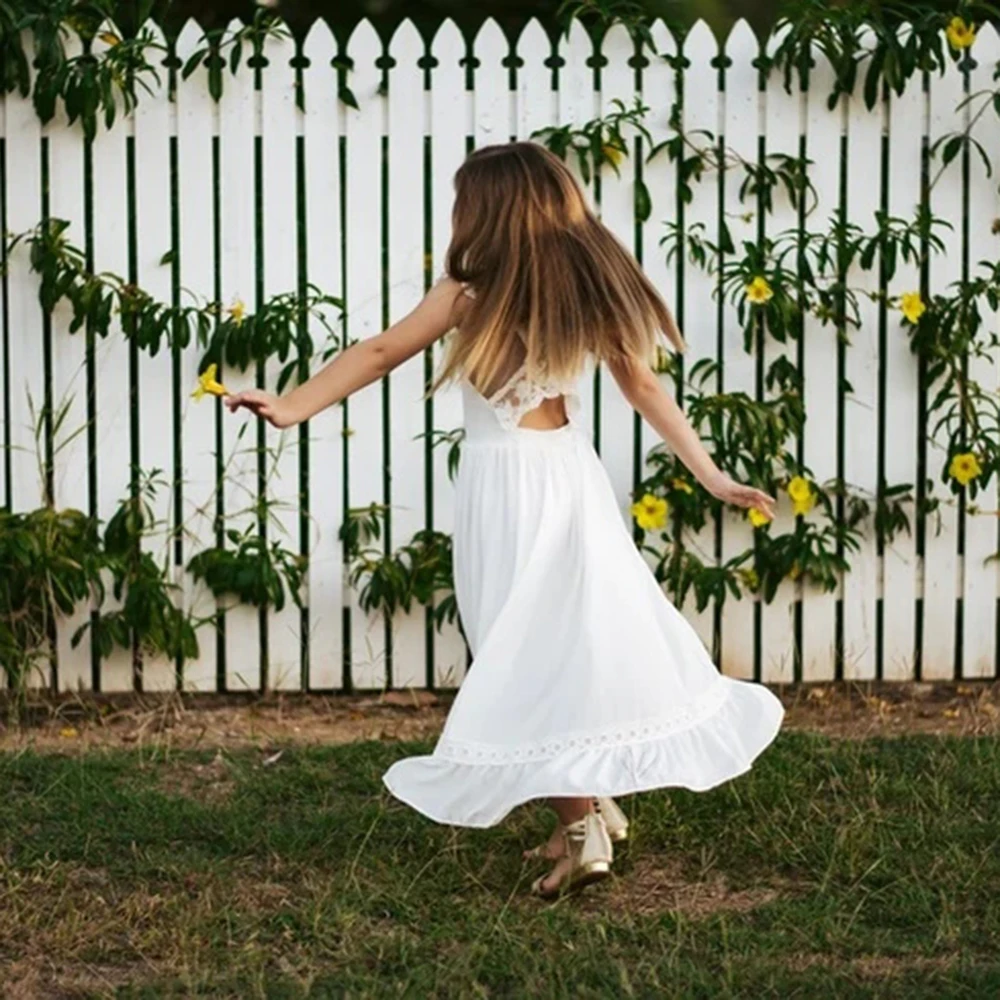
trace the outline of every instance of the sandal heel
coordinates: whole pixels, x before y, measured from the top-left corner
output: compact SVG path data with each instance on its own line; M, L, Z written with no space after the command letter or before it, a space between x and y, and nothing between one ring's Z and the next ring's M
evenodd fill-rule
M597 812L591 812L580 820L564 827L564 838L570 865L557 886L550 889L543 888L544 876L537 879L531 884L531 892L545 899L555 898L564 893L573 891L608 877L613 857L613 848L603 819Z
M629 834L628 830L629 826L628 819L613 798L606 797L595 798L595 809L601 816L605 823L610 840L614 843L624 843L628 838Z

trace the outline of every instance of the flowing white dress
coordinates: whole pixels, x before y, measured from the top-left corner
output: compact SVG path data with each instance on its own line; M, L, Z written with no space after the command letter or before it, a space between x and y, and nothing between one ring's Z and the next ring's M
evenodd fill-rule
M548 796L616 796L674 785L704 791L745 772L780 729L783 705L766 687L721 676L694 629L666 598L629 532L606 472L579 417L579 401L572 386L532 386L520 372L489 401L463 381L465 435L457 479L453 547L456 599L473 658L432 754L401 759L384 772L383 781L393 795L438 823L471 827L494 826L520 803ZM518 427L521 416L547 396L565 395L570 422L554 431Z

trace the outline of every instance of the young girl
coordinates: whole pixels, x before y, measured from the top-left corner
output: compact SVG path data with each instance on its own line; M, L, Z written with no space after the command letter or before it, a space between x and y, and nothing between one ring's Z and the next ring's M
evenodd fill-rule
M549 842L524 854L556 862L550 873L532 883L532 891L547 897L608 875L613 843L627 837L627 819L611 797L673 785L703 791L745 772L780 729L783 706L765 687L720 676L693 629L667 599L636 546L579 413L576 385L588 364L604 362L625 396L712 495L728 504L773 513L772 497L723 475L650 367L660 330L679 351L684 344L669 311L634 259L593 215L571 173L557 157L535 143L517 142L478 149L456 173L452 240L447 252L446 273L413 311L382 333L348 348L315 376L280 399L257 389L233 395L226 402L232 412L243 406L280 428L303 421L384 375L446 334L455 331L435 388L450 378L462 381L465 435L456 486L453 552L456 599L473 660L432 754L397 761L382 778L392 793L436 822L471 827L493 826L518 804L547 797L559 821Z

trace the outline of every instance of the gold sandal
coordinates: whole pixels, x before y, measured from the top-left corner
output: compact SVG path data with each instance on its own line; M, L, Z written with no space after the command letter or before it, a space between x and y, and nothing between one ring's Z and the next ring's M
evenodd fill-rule
M628 838L628 819L612 797L601 797L594 800L596 810L603 818L610 838L613 843L624 843Z
M613 856L612 844L602 816L595 812L590 812L579 820L563 827L563 833L569 865L556 887L551 889L543 888L543 883L548 876L542 876L534 880L531 886L531 893L545 899L551 899L603 879L609 875Z
M593 808L604 820L608 835L611 841L616 844L622 844L628 840L628 819L612 797L599 797L593 799ZM527 850L523 854L524 860L545 860L556 861L565 856L565 851L554 857L544 853L550 844L547 842ZM557 829L563 829L557 823Z

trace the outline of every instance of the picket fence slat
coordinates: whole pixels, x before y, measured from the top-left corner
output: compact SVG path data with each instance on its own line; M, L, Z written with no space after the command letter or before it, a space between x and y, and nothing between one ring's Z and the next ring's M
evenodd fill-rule
M258 265L263 271L263 299L296 291L298 281L297 184L297 137L300 131L299 112L296 103L296 74L292 63L296 45L290 37L271 35L266 41L263 54L267 64L261 72L261 117L262 177L260 181L263 207L262 232L263 260ZM266 434L267 500L274 505L268 509L268 537L287 551L298 552L300 500L299 475L299 431L268 428ZM275 688L297 689L301 684L301 615L294 603L288 599L281 610L268 610L268 686ZM283 363L278 357L267 361L265 381L268 389L275 391Z
M928 442L926 446L927 477L935 483L936 492L944 497L936 517L928 518L925 538L921 668L922 680L950 679L955 675L957 607L960 569L957 542L959 514L955 500L940 481L939 471L944 463L945 453ZM945 248L943 253L932 256L929 265L931 293L946 293L950 285L962 277L963 245L962 219L963 201L961 185L957 180L961 170L961 158L957 158L948 169L956 183L949 183L943 178L931 187L929 198L931 208L936 215L952 221L952 226L940 232ZM956 130L956 109L965 97L965 83L962 70L954 61L949 60L942 75L932 74L929 84L928 142L932 144L940 137ZM937 174L942 158L941 148L930 162L931 177Z
M887 318L886 349L882 359L885 384L884 434L885 446L884 476L887 485L908 484L915 490L918 482L916 447L918 440L917 407L918 391L917 368L899 312L893 309ZM897 533L884 547L882 571L882 674L886 680L900 680L915 676L916 601L919 566L916 543L916 516L911 517L911 530ZM888 210L891 217L912 219L920 200L920 165L922 153L924 98L919 87L910 86L901 95L889 94ZM900 260L887 292L892 296L919 289L920 279L917 265Z
M596 117L598 97L594 83L594 71L588 63L593 54L593 45L586 31L575 18L568 32L561 35L557 45L557 52L562 62L558 72L557 106L558 111L557 125L572 125L577 130ZM596 445L596 387L600 373L588 371L580 380L580 419L583 427L594 429ZM568 165L583 188L589 206L596 211L595 187L592 175L587 182L583 178L577 158L574 154L569 160Z
M666 246L661 245L667 220L675 221L677 204L677 168L663 148L649 160L650 152L671 137L670 116L677 100L677 74L671 62L677 52L676 40L663 21L658 19L652 26L651 35L656 54L645 53L646 63L642 70L642 101L650 110L646 125L650 134L649 147L640 139L642 173L653 207L649 216L641 225L641 258L644 270L656 288L661 290L669 307L676 312L676 297L678 264L676 259L667 260ZM661 440L644 417L640 422L638 447L643 465L640 473L644 476L649 472L646 460L651 450ZM673 383L665 376L660 376L666 390L673 393Z
M180 306L202 306L216 299L214 146L218 129L218 108L208 91L208 69L202 64L186 80L178 79L175 99L177 108L178 262L180 285ZM215 545L215 517L217 505L217 424L215 408L205 400L194 401L190 394L196 384L203 347L194 342L181 352L179 370L182 480L181 485L182 563L185 567L194 555ZM211 624L219 604L203 582L196 582L190 573L182 573L184 607L205 624L196 630L200 650L197 662L184 664L184 689L196 691L216 689L219 663L217 632ZM189 21L178 37L175 52L182 64L199 48L202 33L196 22Z
M23 234L47 215L69 221L68 240L92 251L93 269L133 280L159 302L202 306L218 301L222 320L256 312L274 297L313 287L345 300L345 312L327 305L307 317L317 371L331 329L349 341L371 337L409 312L445 268L456 172L469 150L559 125L577 129L641 95L653 145L674 136L670 113L680 96L683 124L695 145L719 142L727 169L689 178L691 198L679 199L678 164L629 127L618 173L607 163L584 186L588 202L643 266L683 322L685 380L699 360L719 363L704 389L767 399L763 377L777 359L801 368L807 420L802 440L788 442L820 485L843 482L873 503L882 486L912 485L924 468L941 503L920 533L900 531L882 547L869 517L837 590L824 593L808 580L784 580L771 603L753 594L696 612L691 598L682 609L728 675L767 681L985 678L997 675L997 483L961 504L940 477L948 456L929 441L928 403L897 300L922 282L917 264L901 260L881 302L879 265L847 275L860 295L861 327L844 331L807 315L802 341L745 343L735 302L718 298L719 276L689 259L693 237L719 242L725 224L736 245L795 231L801 215L779 184L763 217L755 193L740 193L750 169L804 153L819 203L804 217L806 230L825 229L838 219L871 233L879 210L910 220L922 197L921 171L929 144L966 126L976 108L957 109L965 95L991 88L1000 37L983 26L971 54L949 59L944 74L917 78L868 109L859 93L827 106L835 73L817 46L806 91L774 69L761 82L761 41L743 20L721 42L699 21L679 45L661 20L651 25L656 51L641 54L625 27L615 26L596 42L578 20L557 39L533 18L513 40L491 19L467 37L448 19L427 39L407 20L385 40L364 20L345 43L351 69L337 69L337 40L322 21L308 30L299 63L291 35L268 34L262 60L224 71L219 101L209 92L209 68L201 64L186 80L168 59L134 111L99 129L90 148L62 109L43 127L30 100L13 93L1 99L7 231ZM385 617L363 611L339 535L347 510L384 506L384 534L362 545L395 552L425 528L451 533L455 490L447 468L452 439L430 443L461 428L461 394L453 383L424 401L425 377L440 368L446 340L295 431L279 431L192 395L206 343L151 354L131 348L117 313L89 356L86 330L72 334L66 305L45 317L23 243L12 252L5 284L3 344L8 356L0 493L18 512L40 506L50 478L56 505L92 512L103 527L153 468L166 480L152 499L157 528L142 544L178 585L177 598L198 624L199 656L181 669L166 655L118 647L98 662L89 631L75 647L70 640L95 610L86 602L56 626L54 663L34 680L64 689L226 690L456 687L469 657L458 621L436 628L423 605ZM194 555L219 543L234 548L225 531L254 534L264 520L268 543L309 558L303 607L263 610L213 595L185 569ZM930 256L928 295L943 292L994 254L1000 195L976 155L962 153L934 181L930 207L954 226L941 232L947 252ZM605 463L623 516L658 438L603 369L582 380L584 418ZM752 549L755 534L743 514L730 511L686 543L709 566ZM284 359L242 371L223 363L221 376L231 391L276 384ZM203 44L203 30L191 20L172 45L181 65ZM969 375L992 393L1000 386L994 357L971 357ZM667 261L664 222L682 225L682 253ZM771 535L795 529L789 498L782 494ZM974 134L1000 165L1000 133L986 124ZM648 220L636 220L638 182L643 181L653 204ZM342 82L352 89L358 109L340 99ZM81 51L80 39L67 35L67 53ZM1000 316L984 315L987 331L997 331ZM119 607L109 589L102 612ZM926 166L936 178L941 151ZM47 399L60 419L46 422ZM568 166L583 180L575 153ZM223 44L243 26L233 21Z
M837 341L840 333L832 323L824 324L810 315L805 319L803 376L806 413L816 417L805 421L804 454L816 482L822 484L835 483L838 472L838 416L841 391ZM818 203L810 219L811 228L829 227L841 211L842 140L845 122L843 97L832 111L828 106L827 96L833 90L834 71L824 54L814 45L807 105L806 142L809 176L818 194ZM836 649L836 614L837 594L806 587L802 600L802 673L805 680L829 680L835 676L838 653Z
M880 304L860 293L858 303L861 326L848 332L849 345L845 351L844 428L844 475L846 487L873 499L878 490L879 364ZM878 559L875 531L870 523L865 526L859 550L851 554L850 584L843 583L843 669L845 678L859 681L876 678L876 623ZM868 111L860 94L851 97L848 108L846 219L864 229L881 206L882 135L887 111L882 100ZM848 280L863 292L878 293L878 271L863 272L856 264ZM867 73L868 61L863 62L859 71Z
M990 561L998 549L997 511L1000 507L1000 492L996 480L972 502L966 514L962 588L963 610L963 634L961 675L966 678L982 678L994 675L996 669L997 601L999 595L996 560ZM985 153L994 167L993 177L988 176L980 158L972 153L969 164L967 261L972 276L980 270L980 262L996 260L997 237L993 229L1000 214L997 167L1000 162L1000 130L994 126L980 135ZM975 51L975 64L969 71L969 93L981 94L994 88L993 72L1000 59L1000 36L992 25L986 24L978 32ZM969 375L992 393L1000 388L996 359L972 358L969 363ZM1000 333L1000 315L987 313L983 317L985 328L995 334ZM965 113L971 117L975 110L970 106Z
M517 53L522 63L517 72L515 119L516 138L527 141L535 131L549 126L557 120L556 105L556 93L551 83L552 72L545 62L552 54L551 42L543 26L535 18L525 24L517 43Z
M84 332L68 333L73 312L65 302L52 315L52 402L55 422L53 446L55 452L54 501L58 508L75 508L86 512L89 504L89 473L87 431L87 363L86 336ZM85 231L84 151L78 135L70 126L64 108L45 128L48 146L49 188L49 216L69 223L67 235L76 247L83 247ZM91 644L89 631L84 632L76 648L72 644L72 636L87 622L91 610L89 602L81 602L74 613L57 623L58 687L64 691L87 690L91 683ZM70 34L65 40L67 57L72 58L84 48L78 37Z
M135 264L137 283L160 302L172 301L172 274L168 254L173 250L171 212L171 137L175 132L175 105L170 100L168 74L161 68L158 81L149 80L150 91L138 105L134 115L135 150L134 155L135 217L132 221L137 258ZM179 428L174 426L173 385L173 356L165 343L154 356L142 351L138 359L139 438L138 449L140 467L145 474L153 475L155 470L161 470L152 494L146 499L156 527L142 539L143 548L158 564L168 567L171 582L180 582L169 542L173 519L173 493L169 484L176 480L173 443ZM173 659L162 653L144 655L142 666L143 690L172 690L176 682ZM153 28L156 44L166 44L158 27Z
M711 62L719 47L707 24L700 22L691 32L684 42L684 53L690 64L684 78L684 129L693 135L703 131L711 135L716 143L721 132L722 112L724 97L720 91L718 70ZM684 356L685 376L700 362L716 359L718 354L717 270L707 271L693 264L688 256L684 263L683 310L683 331L687 346ZM717 243L720 201L717 172L709 170L701 180L694 183L693 199L685 209L685 239L707 239ZM682 610L694 626L708 649L712 648L714 640L715 608L711 604L701 612L697 611L692 593ZM687 541L695 556L707 565L715 565L715 524L710 520L703 529ZM733 30L737 35L750 30L745 21L740 21ZM740 82L752 85L752 92L756 92L756 75ZM698 139L699 144L709 142L707 136ZM713 386L714 378L706 384Z
M433 38L432 53L437 62L431 73L430 107L431 171L429 186L431 197L431 252L434 278L442 275L451 231L451 213L454 200L453 177L465 157L467 137L466 121L463 113L465 97L465 73L461 63L465 55L465 43L457 26L449 19L444 21ZM467 659L466 646L457 623L444 623L434 642L433 682L435 686L457 686L464 677ZM454 523L453 489L448 470L448 444L440 444L432 452L433 476L433 522L437 530L451 533ZM461 390L452 382L435 393L431 402L433 430L449 433L458 431L462 424ZM434 371L439 371L446 345L440 340L433 350Z
M351 85L360 107L346 109L346 191L351 213L346 225L346 284L347 333L350 340L362 340L378 333L382 329L381 244L383 217L381 143L385 99L379 92L381 75L375 64L383 49L372 24L362 21L348 41L348 54L353 61ZM349 400L348 477L350 507L357 508L384 502L382 470L385 458L382 430L382 384L374 383L354 394ZM352 683L361 689L382 687L386 679L385 622L381 612L366 616L359 606L356 589L349 592L351 615L351 653Z
M320 412L308 422L309 461L308 594L309 628L308 643L309 687L321 690L342 688L344 681L343 658L344 625L344 552L337 533L344 519L343 410L339 405ZM337 52L337 43L325 22L319 19L309 31L302 50L309 61L308 73L304 75L305 129L305 194L307 274L309 282L328 294L339 297L343 295L341 240L343 225L341 214L341 166L342 106L337 96L337 72L331 63ZM310 332L317 350L326 345L329 335L320 316L338 337L343 328L335 309L322 306L317 317L310 317Z
M606 367L602 367L599 377L600 391L600 418L599 443L602 459L608 472L620 509L625 510L630 502L634 479L634 412ZM634 128L625 128L622 135L629 150L619 164L617 175L610 164L603 164L600 171L600 215L603 222L631 252L635 249L635 181ZM601 72L600 114L606 116L615 112L615 99L631 108L636 93L634 68L629 63L635 52L635 46L626 28L620 24L612 27L603 40L602 53L606 61Z
M219 174L218 187L221 252L219 263L220 306L226 314L238 316L240 310L253 314L258 307L256 284L255 182L256 173L254 137L257 125L257 100L253 73L243 72L226 78L219 106ZM222 414L225 530L240 535L254 530L257 523L259 434L264 432L243 412L236 415ZM261 687L264 654L258 609L236 602L227 596L222 598L225 614L225 667L226 691L254 691ZM219 367L231 392L256 387L256 374L252 364L244 373L234 366ZM239 21L232 21L224 37L229 41L240 29ZM236 548L238 543L226 538L225 548ZM204 398L198 402L203 407L210 405Z
M388 128L392 141L388 148L389 191L388 196L388 303L390 322L403 317L418 304L424 292L424 147L426 105L422 71L418 63L425 47L413 22L405 22L395 31L389 52L395 61L388 96ZM391 373L390 454L392 517L392 543L395 548L410 541L427 524L425 469L424 356L422 351ZM423 687L427 679L426 615L419 605L407 613L397 613L393 621L392 680L394 687Z
M739 21L727 39L725 51L727 58L722 126L727 158L737 157L753 165L758 160L759 108L758 71L753 65L759 54L757 39L745 21ZM758 668L756 657L757 603L752 594L747 593L739 600L728 600L724 607L721 633L721 666L728 675L745 679L755 677ZM721 357L723 390L727 393L744 393L750 398L756 397L756 361L754 353L745 350L743 329L738 320L737 310L728 293L722 310ZM744 172L735 170L724 175L723 219L729 228L738 254L742 251L743 241L756 239L758 215L751 200L745 203L738 195ZM727 510L723 515L721 559L725 563L754 546L753 530L742 513ZM687 78L685 84L685 103L689 94ZM701 303L691 303L692 308L700 308Z
M796 580L786 579L779 585L773 602L761 604L761 673L764 680L771 682L790 682L795 678L796 642L794 614L799 588ZM797 157L804 126L803 116L804 106L798 87L793 85L791 94L787 91L779 73L773 72L768 75L764 93L763 148L765 165L776 166L775 155ZM768 237L775 240L798 228L798 214L785 191L774 190L774 211L764 217L764 227ZM766 372L781 357L797 368L797 344L790 341L781 344L769 337L764 343L763 360ZM786 497L781 497L771 534L795 531L795 519ZM773 54L780 40L780 36L774 36L768 42L768 55ZM794 450L795 441L788 441L789 450Z

